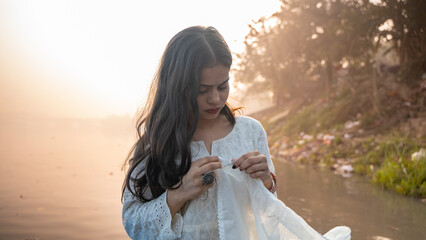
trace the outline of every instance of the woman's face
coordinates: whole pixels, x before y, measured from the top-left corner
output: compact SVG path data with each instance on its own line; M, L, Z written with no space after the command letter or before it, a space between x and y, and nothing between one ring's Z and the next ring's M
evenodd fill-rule
M221 110L225 105L229 94L229 68L220 63L210 68L204 68L201 72L201 80L199 94L197 98L199 109L199 114L200 120L203 119L208 120L215 119L219 114Z

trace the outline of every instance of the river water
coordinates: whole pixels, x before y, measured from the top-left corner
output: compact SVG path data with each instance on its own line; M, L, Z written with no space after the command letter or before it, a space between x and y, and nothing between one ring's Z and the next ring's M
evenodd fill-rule
M333 227L339 225L348 225L352 231L352 239L403 240L426 240L426 204L417 199L401 196L381 189L359 176L354 176L347 178L335 175L330 170L317 167L297 165L275 160L275 165L279 182L279 189L278 196L283 202L306 220L317 231L324 233Z
M123 123L88 121L83 122L77 121L47 121L26 123L4 122L0 124L0 240L83 240L102 239L107 240L128 239L121 222L121 186L124 175L119 169L133 141L131 130L113 126L127 124ZM406 240L426 239L426 204L417 199L403 197L380 189L360 177L342 178L325 169L292 165L275 159L275 165L279 181L278 196L283 202L306 220L309 224L322 233L337 225L346 225L352 228L353 239L398 240Z

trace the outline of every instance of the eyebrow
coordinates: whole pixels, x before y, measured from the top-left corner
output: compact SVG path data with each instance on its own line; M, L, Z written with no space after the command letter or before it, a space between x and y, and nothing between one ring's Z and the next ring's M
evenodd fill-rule
M229 78L226 79L226 80L216 85L211 85L203 84L199 84L203 87L209 87L218 86L223 84L227 82L228 80L229 82Z

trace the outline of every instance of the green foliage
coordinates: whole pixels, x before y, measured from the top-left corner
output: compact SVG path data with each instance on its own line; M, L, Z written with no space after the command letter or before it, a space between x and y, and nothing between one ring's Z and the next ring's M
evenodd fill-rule
M288 116L273 123L267 124L269 143L275 146L274 151L281 151L279 147L284 141L289 149L296 149L302 154L291 157L299 162L307 164L316 163L331 167L337 162L341 160L351 164L357 174L365 175L384 188L389 189L404 195L422 197L426 197L426 154L421 158L412 160L412 154L419 151L424 146L425 138L410 138L400 133L397 126L380 134L368 134L362 137L348 139L342 136L348 130L343 127L343 123L348 120L346 111L358 101L348 97L336 97L336 104L326 103L313 103ZM321 133L326 134L332 132L334 140L326 144L321 140L316 140L317 134ZM301 141L307 135L314 136L309 140ZM354 114L359 107L355 107L355 111L349 114ZM280 112L273 112L272 117ZM267 117L262 121L268 121Z
M411 159L411 155L415 152L419 151L419 147L409 139L403 137L397 134L392 135L379 143L375 143L372 137L366 141L361 146L366 153L359 157L357 159L354 165L355 172L362 174L373 174L373 181L386 189L391 189L401 194L406 195L420 197L426 196L426 189L424 188L426 180L426 157L423 156L421 159L413 160ZM376 168L380 169L372 173L372 169L376 169Z
M415 160L401 156L398 160L395 160L396 154L395 156L387 157L385 162L380 170L376 172L373 180L385 188L394 190L399 193L404 195L420 197L426 197L426 157Z
M307 106L302 109L290 119L287 120L282 127L282 128L287 135L296 135L303 131L306 132L312 132L315 126L314 122L315 122L316 117L318 117L318 112L314 105L309 105L311 106Z
M301 131L310 134L315 134L330 130L331 129L338 130L342 128L344 123L355 116L357 108L355 106L360 103L359 99L350 97L352 95L343 95L339 98L336 98L329 102L321 101L312 103L304 107L298 111L292 114L291 118L287 118L284 122L277 130L289 136L293 136L298 135Z
M354 164L354 172L361 175L366 175L371 174L371 167L370 169L369 165L362 163L358 162Z

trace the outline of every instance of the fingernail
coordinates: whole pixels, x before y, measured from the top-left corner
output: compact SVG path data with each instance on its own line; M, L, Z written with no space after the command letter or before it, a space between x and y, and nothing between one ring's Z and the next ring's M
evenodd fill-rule
M237 167L234 165L231 167L234 169Z

